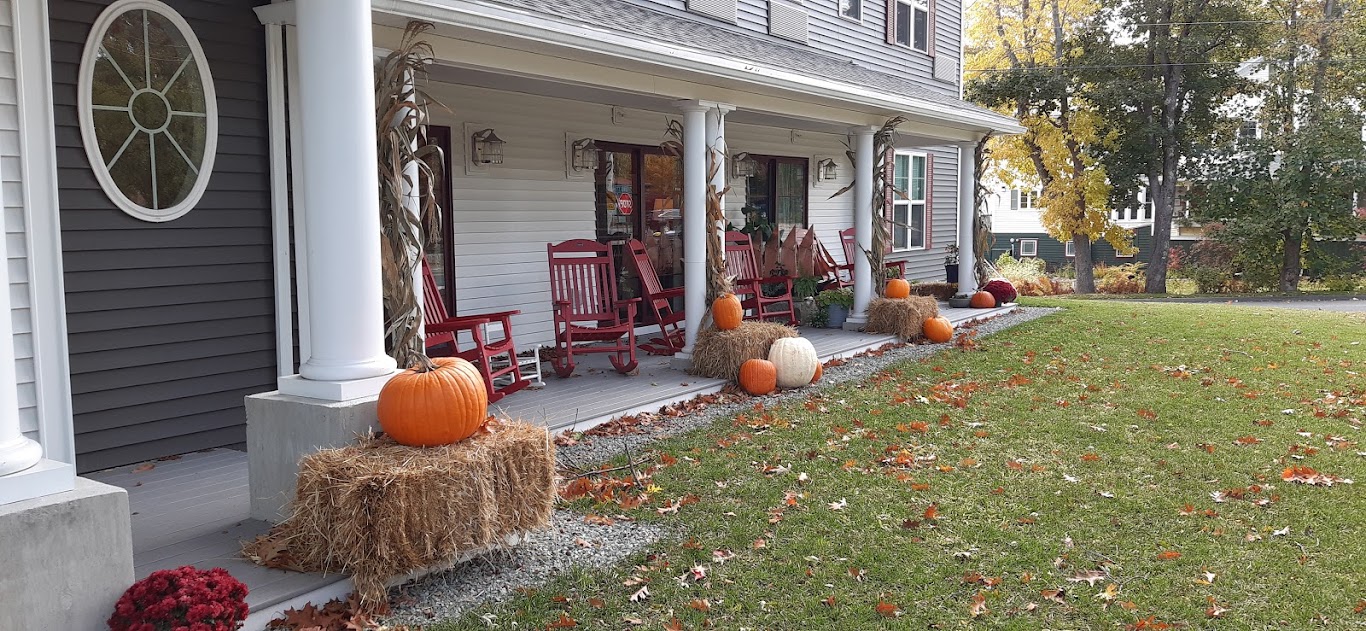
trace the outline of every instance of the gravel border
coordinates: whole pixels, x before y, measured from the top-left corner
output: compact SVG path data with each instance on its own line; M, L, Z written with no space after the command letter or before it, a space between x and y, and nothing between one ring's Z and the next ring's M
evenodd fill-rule
M573 568L606 568L648 548L668 534L668 529L657 525L620 521L609 526L586 524L581 514L567 510L556 510L550 529L530 536L514 547L489 553L444 572L436 573L390 591L396 606L383 623L419 625L453 619L486 602L505 599L518 588L538 586ZM579 467L606 462L629 448L633 453L660 439L698 429L751 408L757 401L771 406L811 395L812 390L824 390L840 384L861 381L892 364L926 357L953 345L949 343L909 345L890 349L878 356L869 355L847 359L843 365L827 370L818 386L734 402L710 405L695 413L674 417L656 415L623 436L584 436L574 444L557 448L560 464ZM1015 311L971 326L981 338L1055 312L1057 308L1021 307Z

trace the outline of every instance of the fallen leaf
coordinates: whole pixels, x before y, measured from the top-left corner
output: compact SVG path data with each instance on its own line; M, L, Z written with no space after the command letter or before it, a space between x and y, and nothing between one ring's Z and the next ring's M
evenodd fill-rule
M847 506L847 502L845 498L841 498L838 502L832 502L828 503L828 508L833 511L838 511L842 510Z
M1065 590L1060 588L1058 589L1045 589L1040 592L1044 599L1061 604L1067 604Z
M1182 556L1180 552L1174 551L1164 551L1158 554L1157 557L1158 560L1174 560Z
M689 602L689 607L697 611L708 612L711 610L711 606L708 600L704 599L694 599Z
M985 603L985 595L979 591L972 599L972 604L969 613L972 618L976 618L989 613L989 611Z
M1100 570L1088 570L1090 571L1081 572L1071 577L1067 578L1067 581L1077 583L1085 582L1090 586L1094 586L1097 582L1107 579L1107 574Z
M577 627L577 622L572 618L563 612L561 612L559 619L548 624L546 629L560 629Z
M903 613L897 605L883 601L879 601L874 610L880 615L884 617L893 618L901 616Z
M634 603L646 600L651 596L647 586L643 586L630 596L629 600Z

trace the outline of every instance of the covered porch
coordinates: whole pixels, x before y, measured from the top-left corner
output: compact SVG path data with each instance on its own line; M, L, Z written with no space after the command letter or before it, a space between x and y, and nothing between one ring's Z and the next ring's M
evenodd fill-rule
M128 490L131 511L135 570L139 579L157 570L190 565L225 568L250 587L248 602L254 614L247 629L259 628L284 610L311 601L317 603L347 594L352 586L345 576L290 572L257 566L240 555L240 544L268 531L270 522L252 518L247 452L229 449L216 449L158 461L93 473L87 477ZM548 378L544 387L517 392L496 406L501 414L540 423L555 431L582 430L623 415L649 411L723 389L725 381L694 377L671 366L667 358L654 357L643 360L638 377L626 378L616 374L602 356L587 359L573 379ZM823 363L896 342L894 337L839 330L802 328L801 334L814 342ZM991 309L952 309L942 304L941 313L957 326L1011 312L1014 306Z

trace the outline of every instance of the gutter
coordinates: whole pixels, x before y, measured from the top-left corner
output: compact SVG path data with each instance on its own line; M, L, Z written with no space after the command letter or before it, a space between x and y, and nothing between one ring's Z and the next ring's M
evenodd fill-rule
M959 125L974 131L1016 134L1027 131L1014 119L1003 115L961 108L925 99L891 96L853 84L828 80L774 67L729 58L701 51L679 48L629 34L551 19L537 14L479 2L462 2L457 5L437 0L371 0L374 10L396 15L469 28L497 35L507 36L676 69L725 78L787 91L822 97L866 107L924 116Z

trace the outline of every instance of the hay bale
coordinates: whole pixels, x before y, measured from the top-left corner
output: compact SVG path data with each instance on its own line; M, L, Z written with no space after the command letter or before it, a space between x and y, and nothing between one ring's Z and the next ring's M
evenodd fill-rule
M372 439L344 448L323 450L302 458L291 516L264 537L248 544L243 552L260 563L265 546L285 546L294 564L305 569L351 573L363 604L368 608L387 602L387 582L394 578L447 564L469 554L497 547L512 537L549 526L555 499L553 448L545 428L518 421L490 421L489 430L452 445L430 448L404 447L387 438Z
M709 329L699 332L689 373L696 375L733 381L738 378L741 364L750 359L766 359L773 340L799 336L795 328L776 323L745 321L738 328L730 330Z
M923 322L938 315L937 301L932 297L912 296L901 299L877 298L871 301L868 311L868 320L865 332L895 334L905 342L922 336Z

